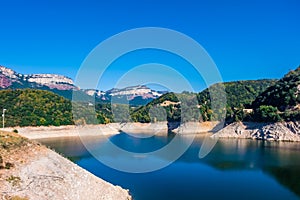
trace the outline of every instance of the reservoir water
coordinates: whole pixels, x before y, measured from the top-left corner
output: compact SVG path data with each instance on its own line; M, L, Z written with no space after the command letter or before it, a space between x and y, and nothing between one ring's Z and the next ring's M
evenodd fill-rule
M44 144L52 148L61 153L83 168L89 171L99 177L113 184L128 189L135 200L165 200L236 199L270 199L274 200L291 199L300 199L300 143L284 142L272 142L249 140L221 139L209 154L204 159L199 159L198 154L204 137L196 137L193 143L185 153L177 160L170 165L162 169L153 172L140 174L121 172L106 166L93 157L86 149L79 138L49 139L39 140ZM173 136L165 137L159 137L155 136L145 139L138 139L123 133L110 137L109 140L118 146L124 149L136 152L147 152L161 148L172 140ZM95 146L105 145L105 140L100 137L92 137L88 140ZM106 156L111 159L116 159L116 155L108 153ZM154 163L159 159L165 159L164 156L153 160Z

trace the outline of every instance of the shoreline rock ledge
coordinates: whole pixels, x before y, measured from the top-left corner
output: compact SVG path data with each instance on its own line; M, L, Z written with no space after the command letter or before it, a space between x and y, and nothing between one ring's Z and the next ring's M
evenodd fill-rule
M74 163L42 145L25 139L15 134L16 138L15 141L24 141L20 146L13 148L8 152L2 149L0 152L5 152L2 159L7 162L13 163L13 167L9 169L4 168L0 169L0 199L52 200L133 200L128 191L118 186L113 185L97 177ZM7 137L13 138L10 133L6 133Z
M219 131L211 137L228 138L232 138L255 139L259 140L278 141L295 141L300 142L300 121L295 121L293 122L288 122L266 123L243 122L237 122L230 124Z

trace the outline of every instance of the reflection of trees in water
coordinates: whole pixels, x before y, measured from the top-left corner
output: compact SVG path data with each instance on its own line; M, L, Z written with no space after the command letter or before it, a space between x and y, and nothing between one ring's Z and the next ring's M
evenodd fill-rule
M220 170L257 170L262 169L263 172L273 177L281 184L300 197L300 144L291 142L271 142L263 141L241 140L234 140L230 139L220 141L216 147L207 158L203 159L203 162Z
M299 166L295 166L277 167L268 167L264 169L264 172L270 175L276 179L279 183L287 188L291 191L295 193L296 195L300 197L300 166L298 165Z
M300 143L284 142L273 142L239 139L241 140L229 139L224 139L220 140L212 151L204 159L199 159L198 154L204 138L197 136L194 142L185 154L180 157L180 162L197 163L208 165L218 170L226 171L231 170L242 170L261 170L266 174L276 179L281 184L300 197ZM111 142L123 149L135 152L149 152L160 149L169 143L174 138L174 134L168 137L159 137L155 136L147 139L134 138L125 134L119 134L109 138L110 142ZM48 145L53 147L60 152L67 156L73 157L75 162L90 155L82 145L80 141L76 141L72 140L48 141ZM99 148L99 146L107 145L104 139L98 138L93 138L85 142L90 148L95 150L99 149L103 155L113 158L118 158L120 155L113 151L103 151L103 148ZM182 136L180 141L176 147L179 148L184 145L186 137L191 137L189 136ZM160 154L160 159L168 160L172 158L167 154Z

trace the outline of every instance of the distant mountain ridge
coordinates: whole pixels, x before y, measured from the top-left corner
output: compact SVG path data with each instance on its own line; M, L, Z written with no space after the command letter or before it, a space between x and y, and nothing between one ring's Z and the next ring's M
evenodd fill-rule
M3 66L0 66L0 88L2 89L6 89L13 88L11 89L24 88L35 88L48 87L49 89L66 90L79 90L79 88L75 86L73 80L65 76L54 74L31 74L27 75L19 73L13 70Z
M39 89L51 91L68 99L72 99L72 92L77 92L86 99L86 98L95 97L97 101L111 101L112 99L117 102L123 104L140 105L144 105L148 103L166 93L166 91L155 91L144 85L133 86L122 88L123 89L114 88L107 91L103 91L92 89L81 89L75 85L73 80L70 78L62 75L52 74L31 74L27 75L19 73L9 68L0 65L0 90L7 89L23 89L28 88L35 89Z
M238 121L257 122L263 122L267 123L280 121L293 122L300 119L300 67L295 70L290 72L279 80L261 80L239 81L223 83L224 88L227 95L227 101L226 108L221 108L212 110L211 106L210 91L217 95L220 88L220 83L215 84L204 90L198 93L183 92L178 94L162 92L158 92L142 85L129 87L122 89L112 89L105 92L97 90L66 90L50 89L51 83L71 85L70 79L64 79L63 76L47 75L25 75L19 74L10 69L1 67L1 92L0 105L7 110L6 118L8 126L51 125L60 125L73 124L72 111L80 114L84 113L87 118L80 118L76 120L83 124L122 122L126 122L130 119L135 122L168 121L171 128L179 124L181 120L181 110L183 110L184 120L199 121L213 121L225 118L226 123L230 123ZM41 91L47 89L56 93L66 94L66 91L71 96L68 100L46 91ZM78 106L74 108L71 101L72 93L78 94L83 98L78 101L73 102ZM300 131L296 125L288 129L296 133ZM8 88L17 89L19 86L22 90L4 90ZM130 118L128 115L128 105L123 105L129 103ZM24 88L28 87L31 89L24 90ZM58 119L55 121L57 115Z
M95 96L100 99L104 101L109 101L113 99L115 101L119 102L131 101L135 101L152 100L157 98L166 93L168 92L166 91L155 91L144 85L138 85L136 86L131 86L120 89L118 88L114 88L107 91L106 92L97 90L90 89L88 90L84 90L85 93L91 96ZM144 104L146 103L141 103Z

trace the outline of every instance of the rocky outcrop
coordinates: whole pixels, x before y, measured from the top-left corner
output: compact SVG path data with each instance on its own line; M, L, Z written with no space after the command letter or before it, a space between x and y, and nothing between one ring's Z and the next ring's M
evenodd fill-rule
M93 96L104 101L111 101L113 98L113 102L117 103L121 103L135 105L144 105L166 93L166 91L155 91L144 85L133 86L127 87L120 89L116 88L106 91L107 92L94 89L85 89L77 87L74 83L72 79L65 76L60 75L56 74L22 74L15 71L6 67L0 65L0 89L22 89L27 88L48 90L70 99L72 98L72 91L80 92L77 94L85 99Z
M74 84L73 80L67 77L55 74L34 74L32 75L26 75L28 82L33 82L42 85L47 86L51 89L68 90L78 89L74 86Z
M167 92L163 91L155 91L144 85L136 85L138 86L133 86L122 88L123 89L115 88L111 89L105 92L106 91L101 91L93 89L87 89L83 90L86 94L90 96L94 96L100 99L108 101L112 100L114 102L122 102L126 104L127 104L129 100L129 104L134 102L134 104L143 105L147 104L151 100L155 99L159 97L163 94Z
M236 138L255 139L262 140L285 141L300 141L300 121L294 122L288 122L266 123L243 122L232 123L216 133L211 137L230 138Z
M5 89L10 87L13 86L13 88L36 88L45 87L45 86L51 89L66 90L77 90L80 88L78 88L74 85L73 80L65 76L54 74L33 74L27 75L19 73L13 70L3 66L0 66L0 88L1 88Z
M129 96L129 100L137 96L141 96L143 98L156 98L162 95L162 94L163 93L152 90L146 86L142 85L138 85L140 86L132 86L121 89L119 89L115 88L107 91L106 93L111 96Z
M0 87L3 88L7 88L12 85L12 81L8 78L2 74L0 74Z

